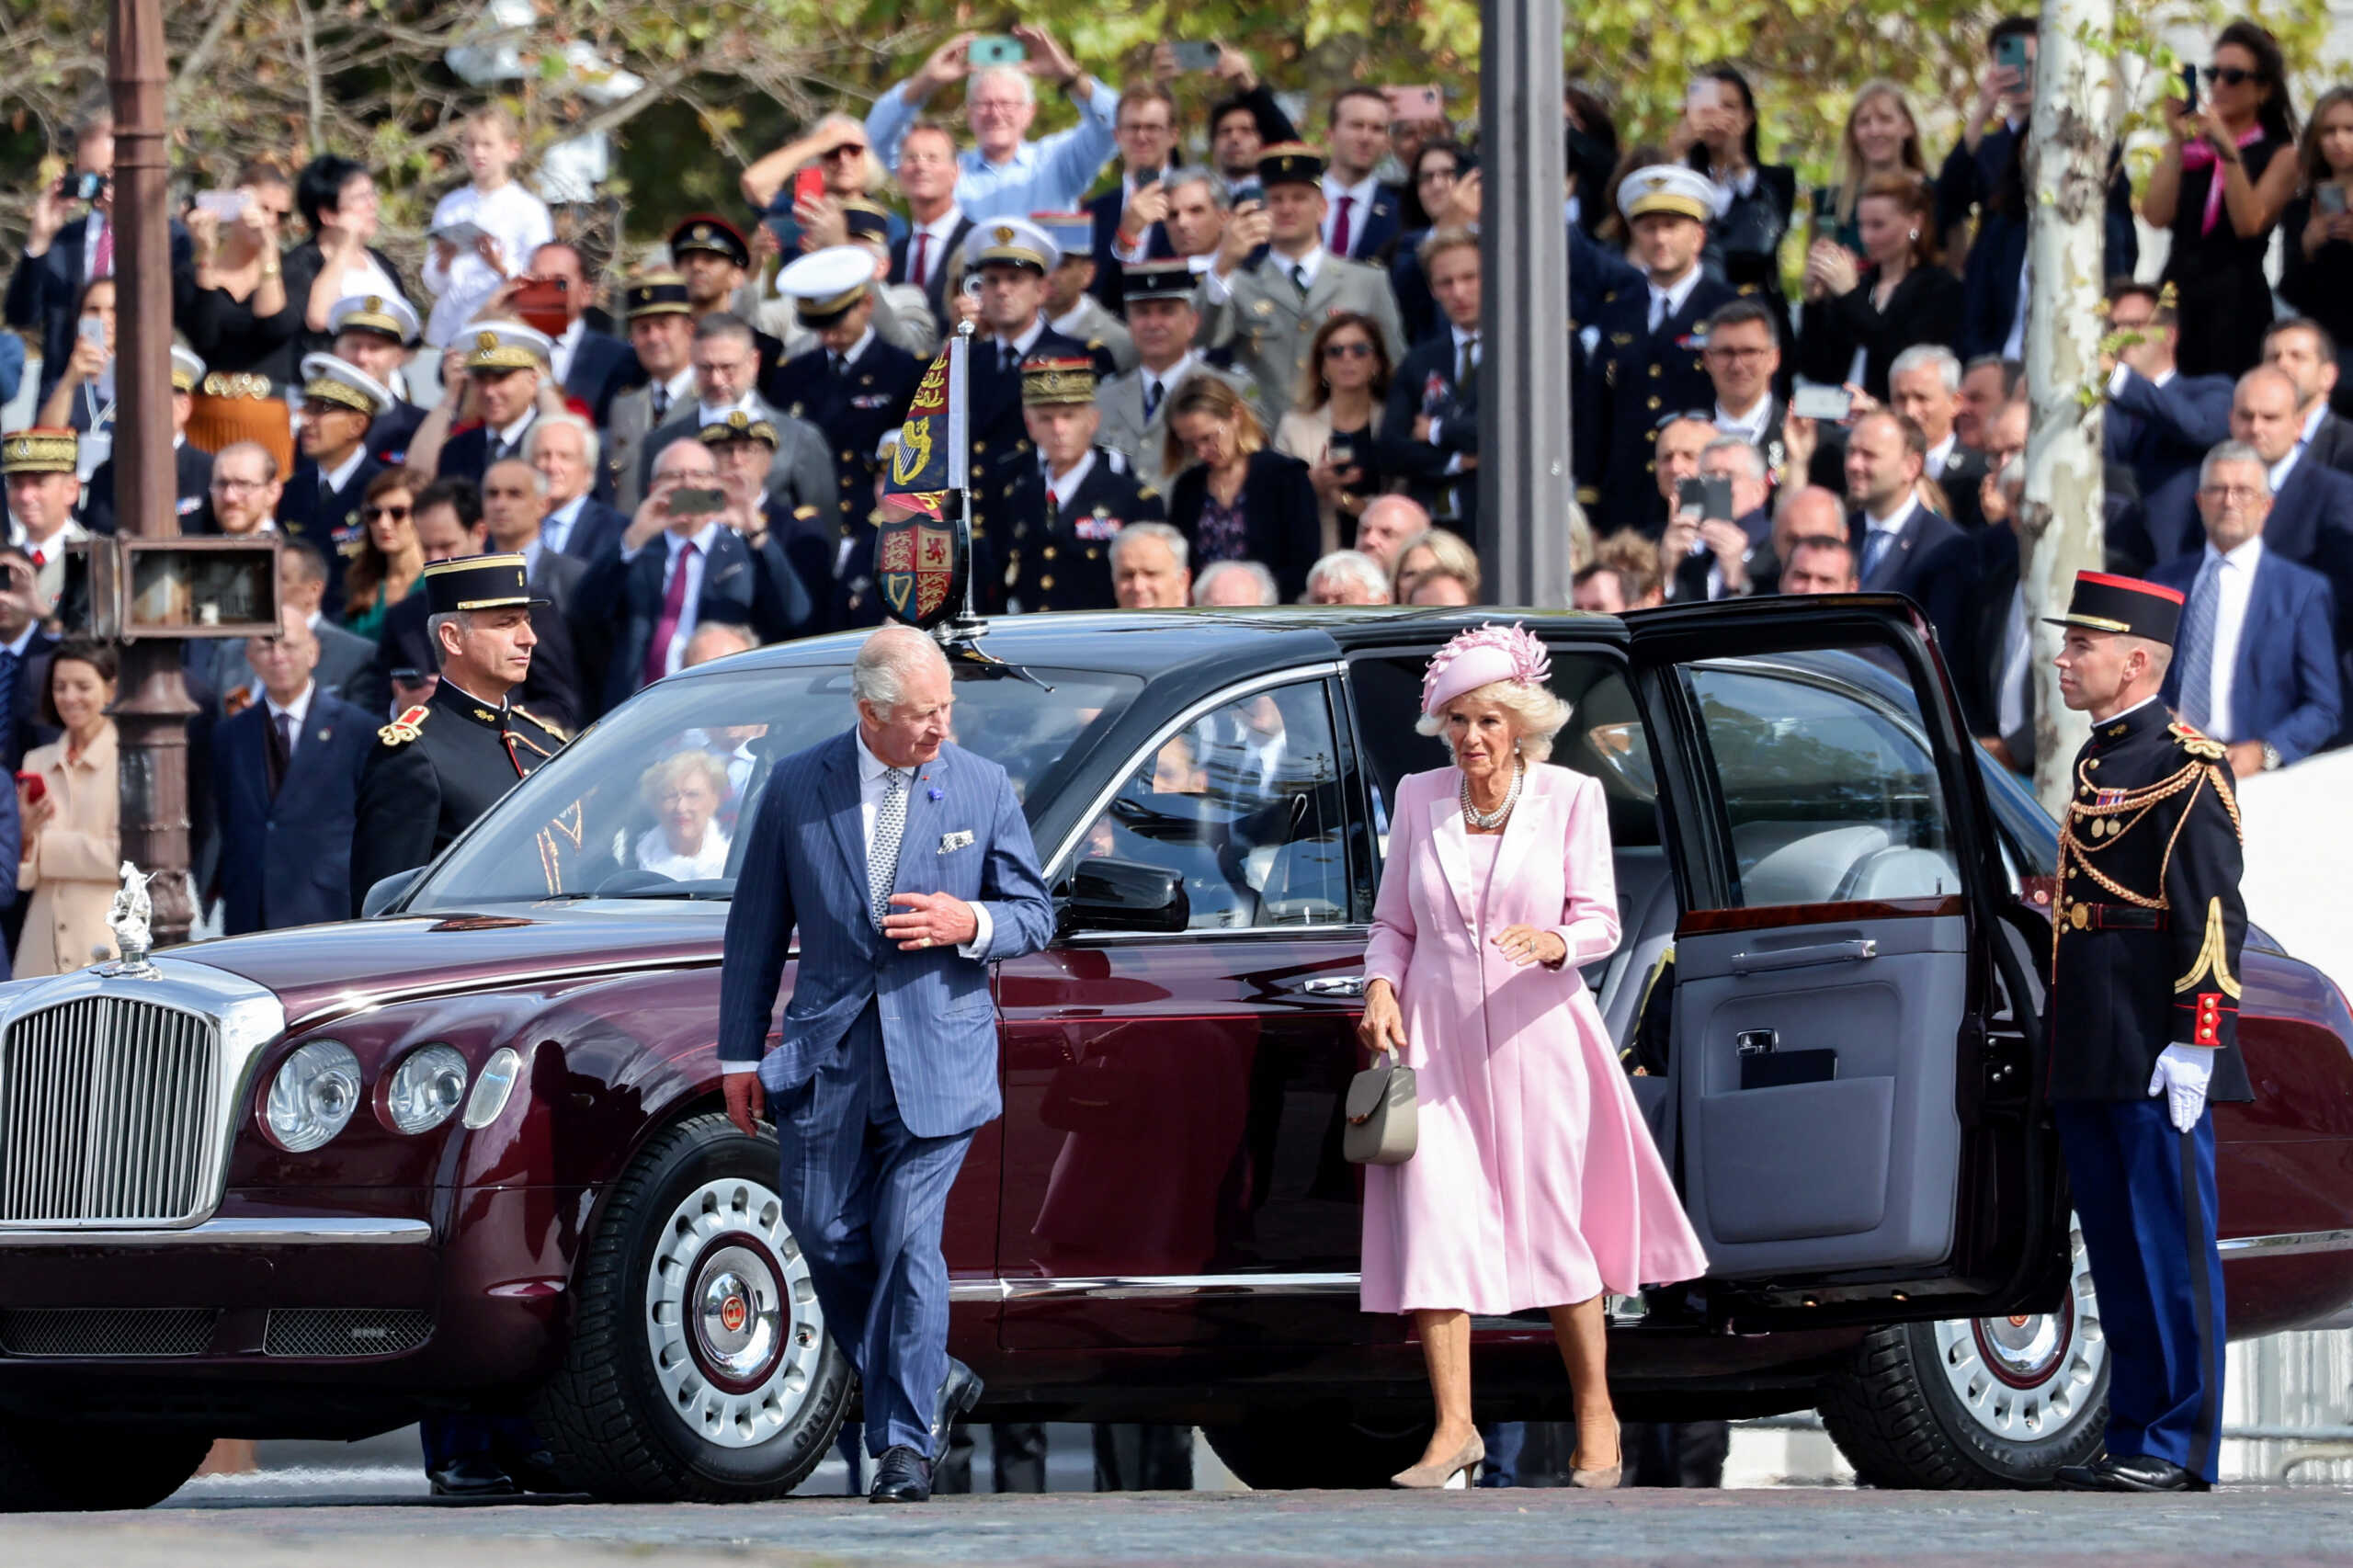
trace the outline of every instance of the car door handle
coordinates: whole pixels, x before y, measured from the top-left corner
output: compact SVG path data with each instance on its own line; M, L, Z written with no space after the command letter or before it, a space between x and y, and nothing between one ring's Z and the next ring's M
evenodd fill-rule
M1856 939L1760 953L1735 953L1730 965L1735 976L1843 962L1869 960L1876 957L1876 940Z
M1361 975L1310 978L1303 983L1302 989L1311 994L1322 996L1362 996L1366 991L1367 980Z

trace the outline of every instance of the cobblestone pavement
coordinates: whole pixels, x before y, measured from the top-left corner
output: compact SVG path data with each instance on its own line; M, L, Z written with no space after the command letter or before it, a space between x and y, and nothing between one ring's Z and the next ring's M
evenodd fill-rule
M1879 1494L1832 1488L1718 1493L1522 1491L1438 1494L1267 1493L956 1497L913 1508L879 1508L840 1498L801 1498L762 1507L338 1504L326 1489L306 1506L222 1496L139 1514L23 1517L0 1522L0 1562L41 1568L415 1568L426 1563L725 1565L761 1564L1475 1564L1838 1563L1900 1562L1907 1568L2026 1561L2156 1568L2166 1562L2343 1563L2353 1534L2353 1490L2243 1487L2198 1497L2137 1498L2006 1494Z

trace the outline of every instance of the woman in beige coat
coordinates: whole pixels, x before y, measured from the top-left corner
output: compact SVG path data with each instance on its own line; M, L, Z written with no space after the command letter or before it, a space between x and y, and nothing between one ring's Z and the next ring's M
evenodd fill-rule
M106 712L115 695L118 656L111 647L76 640L63 643L52 659L41 704L43 719L63 729L63 738L27 754L22 771L41 779L40 798L33 800L29 784L18 782L24 846L17 885L33 895L13 960L16 978L59 974L91 963L95 949L111 956L115 946L106 919L119 881L119 795L116 729Z

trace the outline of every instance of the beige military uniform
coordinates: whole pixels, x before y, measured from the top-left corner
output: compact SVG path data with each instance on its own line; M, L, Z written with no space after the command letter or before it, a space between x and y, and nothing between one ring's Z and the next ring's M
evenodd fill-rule
M1112 371L1124 373L1133 369L1139 361L1131 333L1125 324L1092 295L1082 295L1080 303L1066 315L1049 324L1053 329L1086 345L1089 349L1108 355Z
M1213 277L1204 274L1195 294L1200 323L1196 340L1201 347L1230 349L1233 368L1248 375L1258 388L1262 406L1274 411L1293 407L1314 335L1332 315L1357 312L1378 323L1392 365L1402 359L1404 349L1400 315L1387 275L1383 269L1324 253L1303 299L1281 257L1270 252L1254 267L1238 268L1227 281L1222 301Z

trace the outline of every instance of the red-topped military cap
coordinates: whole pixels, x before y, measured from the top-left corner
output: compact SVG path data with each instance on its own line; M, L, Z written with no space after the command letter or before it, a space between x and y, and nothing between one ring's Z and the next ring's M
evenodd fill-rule
M2171 645L2175 641L2185 601L2184 594L2143 580L2104 573L2078 572L2066 616L2048 619L2048 623L2108 633L2131 635Z

